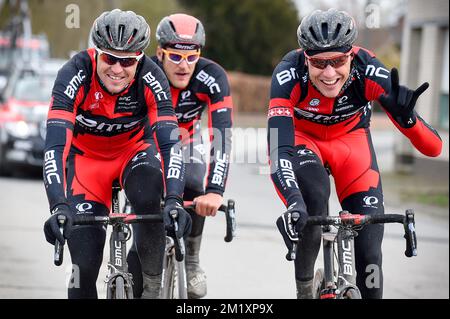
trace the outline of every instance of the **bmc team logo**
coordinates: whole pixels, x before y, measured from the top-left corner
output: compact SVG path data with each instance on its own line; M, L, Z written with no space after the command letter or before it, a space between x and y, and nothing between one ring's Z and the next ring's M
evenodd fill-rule
M222 92L218 83L216 83L216 79L212 76L205 72L205 71L202 70L197 74L196 79L205 84L210 90L211 94L218 93Z
M64 92L70 99L73 99L75 97L75 93L78 89L80 85L85 78L87 76L83 75L83 70L79 70L77 74L70 80L69 84L66 88Z
M159 101L168 99L166 93L163 89L160 82L153 76L151 72L148 72L142 77L145 82L153 89L153 92L156 96L158 100Z
M320 104L320 100L316 98L315 98L313 99L309 102L309 104L310 106L315 107L319 105Z
M365 74L369 76L371 76L375 75L376 77L385 78L387 79L389 74L389 70L385 69L386 68L380 67L377 68L373 65L367 65L366 71Z
M276 74L276 78L277 78L279 84L282 85L294 79L298 79L299 77L297 73L295 68L291 68L288 70L284 70Z

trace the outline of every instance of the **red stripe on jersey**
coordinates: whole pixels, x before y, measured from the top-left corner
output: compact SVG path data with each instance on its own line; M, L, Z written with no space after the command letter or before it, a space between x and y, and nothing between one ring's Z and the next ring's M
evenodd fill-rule
M210 105L209 108L210 112L212 112L222 108L232 108L232 100L231 96L227 96L225 97L224 97L223 101L220 101L216 103Z
M298 82L291 91L289 99L281 98L272 98L269 103L269 108L282 106L292 108L298 103L300 96L301 90L300 85Z
M150 125L153 125L157 120L157 106L154 94L153 93L147 86L144 86L144 92L145 100L147 104L148 108L148 113Z
M368 53L371 57L375 57L375 54L371 51L367 49L361 47L355 46L353 46L352 52L353 50L354 54L358 54L359 51L364 51Z
M272 100L271 98L269 105L269 109L275 107L291 107L291 102L289 99L279 98L273 98Z
M385 93L385 89L379 84L373 80L369 79L366 78L365 85L365 98L370 101L377 100L378 100L379 96Z
M170 87L170 88L172 99L173 105L175 109L176 107L176 106L178 103L179 95L181 91L182 90L172 87Z
M159 121L170 121L177 122L177 120L176 116L159 116L161 117L157 117L156 120Z
M53 119L60 119L65 120L72 123L73 125L75 122L75 114L64 110L56 110L50 109L48 115L48 120Z

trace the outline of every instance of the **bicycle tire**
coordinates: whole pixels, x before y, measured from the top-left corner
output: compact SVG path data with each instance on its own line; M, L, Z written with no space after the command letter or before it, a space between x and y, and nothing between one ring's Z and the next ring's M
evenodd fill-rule
M362 297L360 293L357 289L350 287L351 288L347 288L342 294L342 299L362 299Z
M163 284L161 295L163 299L174 299L175 280L176 276L176 271L173 256L169 256L165 255L166 261L166 269L164 269Z
M184 260L180 262L176 262L177 278L177 282L178 299L188 299L187 290L187 277L185 265L185 261Z
M126 299L125 284L124 278L121 276L117 276L114 281L114 283L113 283L115 287L113 297L114 295L114 299Z
M325 279L324 270L323 268L319 268L318 270L317 268L313 281L313 298L316 299L320 299L320 297L321 291L325 289Z

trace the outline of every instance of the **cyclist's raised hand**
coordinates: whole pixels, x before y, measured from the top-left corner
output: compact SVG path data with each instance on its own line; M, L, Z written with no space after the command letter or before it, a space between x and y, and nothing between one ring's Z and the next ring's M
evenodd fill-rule
M308 216L307 212L303 209L298 207L297 208L295 204L290 206L290 208L277 219L276 223L278 228L289 251L292 251L293 243L298 241L302 231L306 224ZM289 256L286 257L289 258Z
M190 234L192 223L190 216L181 205L182 201L181 198L173 197L166 197L165 202L163 213L163 217L165 225L168 230L173 230L174 225L173 224L173 220L171 216L171 212L175 210L177 211L177 215L176 219L178 224L177 235L178 239L186 236Z
M394 118L402 127L410 127L414 125L416 121L416 117L414 113L414 108L417 100L422 93L429 87L429 83L425 82L415 90L412 90L399 84L399 77L397 68L393 68L391 71L391 91L387 94L383 94L379 97L379 101L382 105Z
M47 220L44 225L44 231L46 239L50 244L54 245L57 239L63 246L65 239L69 238L73 226L72 221L73 212L72 212L70 207L66 204L59 204L54 207L52 214ZM63 215L65 218L64 229L63 234L61 234L60 227L58 220L58 215Z

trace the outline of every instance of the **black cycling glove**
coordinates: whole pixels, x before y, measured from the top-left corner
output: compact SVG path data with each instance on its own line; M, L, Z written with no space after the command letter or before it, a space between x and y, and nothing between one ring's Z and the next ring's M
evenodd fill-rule
M54 207L52 214L47 220L44 225L44 231L46 239L50 244L54 245L57 239L63 246L65 239L69 238L72 231L73 226L72 219L73 213L70 208L67 204L59 204ZM60 225L58 221L58 216L63 215L65 218L63 229L63 234L61 234Z
M381 95L378 100L385 109L392 115L396 122L400 124L401 127L406 128L414 126L417 118L414 112L415 105L418 98L429 86L428 82L423 83L422 85L415 90L408 89L407 87L399 85L399 77L397 68L393 68L391 71L391 89L389 93Z
M192 222L190 215L185 210L182 206L182 202L181 198L176 197L172 196L168 196L165 200L165 204L163 212L163 217L166 228L169 231L176 231L177 237L180 238L187 236L191 232ZM175 210L177 213L177 219L178 229L174 229L173 220L171 216L171 212Z
M295 202L290 208L277 219L276 224L282 236L287 248L290 253L293 247L293 242L297 243L301 237L301 233L306 224L308 217L308 215L304 207L298 207ZM285 257L291 261L289 252Z

